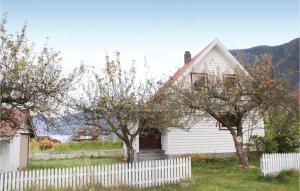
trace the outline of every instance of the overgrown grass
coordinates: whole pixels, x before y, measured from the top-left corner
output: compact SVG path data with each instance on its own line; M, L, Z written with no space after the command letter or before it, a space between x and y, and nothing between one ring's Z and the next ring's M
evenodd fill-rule
M73 142L57 144L52 148L47 150L41 151L39 148L39 144L34 140L30 142L30 152L61 152L70 151L89 150L104 150L117 149L121 149L122 147L122 142L120 141L114 141L116 142L109 141L105 142L95 141L89 141Z
M201 159L192 163L192 180L189 182L184 182L173 185L145 189L146 191L150 190L161 191L167 191L171 190L176 191L215 191L286 191L299 191L299 172L294 170L283 172L278 177L262 177L260 173L259 164L259 160L256 159L251 161L251 166L247 169L240 168L239 162L235 159L221 159L207 160ZM114 189L106 189L96 186L92 186L83 190L91 191L94 190L100 190L123 191L128 190L133 191L137 191L141 189L130 189L125 187ZM101 161L104 159L91 159L93 164L103 164L106 162L114 162L107 159ZM56 163L60 163L60 166L63 166L61 161L56 161ZM75 165L75 163L72 158L71 164ZM70 165L67 161L66 165Z
M116 142L109 141L105 142L95 141L83 141L79 142L74 142L58 144L54 146L53 151L60 152L78 150L97 150L114 149L121 149L122 147L122 142L120 141L114 141Z
M111 158L77 158L75 159L70 159L50 160L43 160L29 161L28 165L28 169L35 169L54 168L72 167L76 166L93 165L111 164L117 161L117 159Z

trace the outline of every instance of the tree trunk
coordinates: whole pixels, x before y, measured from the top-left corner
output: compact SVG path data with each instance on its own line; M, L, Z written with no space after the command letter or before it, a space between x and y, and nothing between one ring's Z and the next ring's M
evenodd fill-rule
M132 143L126 143L127 155L127 160L125 160L129 163L135 162L134 161L134 151Z
M243 168L247 168L249 164L247 152L246 151L243 147L243 141L238 141L235 136L234 140L236 151L239 158L240 164L241 164Z

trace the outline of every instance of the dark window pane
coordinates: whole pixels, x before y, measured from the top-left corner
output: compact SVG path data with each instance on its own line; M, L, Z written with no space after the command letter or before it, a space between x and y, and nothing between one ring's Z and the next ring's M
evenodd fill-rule
M207 81L207 74L201 73L192 73L191 76L192 80L191 78L192 82L192 88L195 90L200 91L198 90L202 90L206 87L207 83L206 85Z
M237 81L236 80L236 76L234 75L226 75L224 78L224 84L226 89L230 89L234 87L235 86Z

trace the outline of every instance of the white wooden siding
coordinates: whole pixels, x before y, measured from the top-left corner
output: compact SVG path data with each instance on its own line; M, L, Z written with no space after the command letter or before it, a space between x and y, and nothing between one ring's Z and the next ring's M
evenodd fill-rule
M161 142L162 150L166 151L165 152L165 154L169 154L170 150L170 136L169 132L165 132L161 134Z
M167 144L164 148L169 148L167 154L177 154L200 153L230 153L235 152L234 142L232 136L229 131L225 130L220 130L217 126L217 121L212 118L203 119L187 130L184 130L172 128L168 131L168 136L170 141L168 146ZM258 134L263 135L263 126L259 128L254 126L253 134ZM249 134L245 133L243 138L245 142L248 142L248 135Z
M4 171L17 170L19 166L20 156L20 148L21 142L20 144L21 138L21 137L20 133L17 133L13 139L9 142L2 140L0 140L0 172Z
M199 153L218 153L235 152L235 150L232 139L231 135L228 131L220 130L216 126L216 121L209 118L208 119L200 121L188 130L184 130L171 128L169 132L169 135L171 139L170 144L170 149L168 154L176 154Z

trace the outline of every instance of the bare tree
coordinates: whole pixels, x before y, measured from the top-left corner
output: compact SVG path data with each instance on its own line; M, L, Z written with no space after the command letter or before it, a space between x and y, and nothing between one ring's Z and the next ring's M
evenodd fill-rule
M59 53L46 46L43 48L41 52L35 52L32 45L30 45L26 36L26 24L17 35L7 34L6 27L6 19L3 19L0 25L0 111L0 120L14 122L14 116L13 112L7 112L16 110L23 111L29 111L39 115L46 119L50 115L57 112L72 84L80 73L79 69L65 78L62 74L61 67L60 65L61 59Z
M271 58L264 56L255 63L250 70L251 76L243 71L237 70L235 74L224 76L211 74L202 79L202 82L195 86L192 90L190 89L182 88L182 85L174 85L173 90L180 101L181 104L186 106L186 108L191 108L199 112L195 112L199 117L207 114L215 119L231 133L240 163L243 167L247 167L249 163L247 153L245 146L245 140L243 140L244 129L243 124L246 118L250 116L254 120L262 117L265 113L265 111L270 111L278 108L284 106L288 98L288 93L283 84L274 80L272 73L272 63Z
M129 70L123 70L119 58L119 53L117 52L114 59L112 61L107 55L106 60L106 64L104 68L101 72L94 72L87 84L83 84L83 95L74 98L70 100L70 105L77 111L85 113L84 118L86 124L94 126L100 129L107 130L117 135L117 137L123 141L126 146L127 152L127 161L131 163L134 159L134 152L133 143L139 133L148 128L156 128L161 130L161 131L170 126L182 124L176 120L181 114L180 109L173 105L164 105L159 102L165 94L155 94L160 84L146 77L141 80L137 80L136 75L136 69L133 64Z

